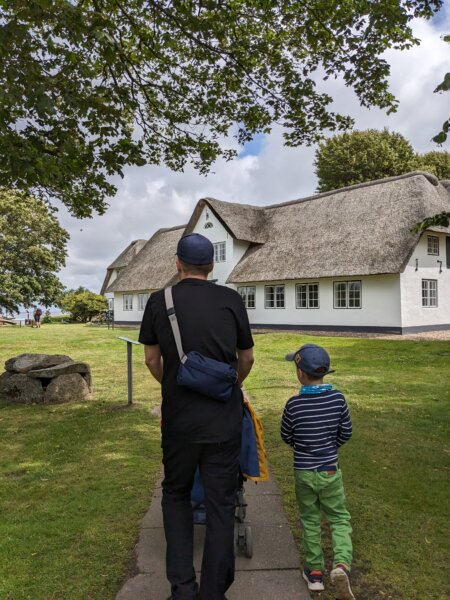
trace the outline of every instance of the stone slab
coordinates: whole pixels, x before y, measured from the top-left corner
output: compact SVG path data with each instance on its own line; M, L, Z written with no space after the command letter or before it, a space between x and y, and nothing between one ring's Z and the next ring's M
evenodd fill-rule
M246 493L245 498L247 504L245 521L251 525L257 527L262 525L266 526L283 524L287 524L288 522L283 509L279 495L269 494L270 495L248 496Z
M275 495L280 496L280 492L276 484L274 477L270 476L269 480L266 482L260 482L256 483L251 481L246 481L244 485L245 485L245 492L247 496L260 496Z
M9 371L13 371L21 373L26 373L31 370L40 368L44 368L67 362L71 362L72 360L69 356L65 355L32 354L26 353L7 360L5 363L5 370Z
M170 586L165 577L154 573L152 574L139 574L126 582L121 589L116 597L116 600L166 600L170 594Z
M153 499L149 509L144 517L141 522L141 528L152 528L163 527L162 511L161 502L161 496Z
M296 569L291 570L283 569L284 570L254 571L236 572L235 576L235 580L233 584L226 594L228 600L311 600L311 597L302 579L300 571Z
M53 378L63 374L83 373L84 374L90 372L90 368L88 364L83 362L78 362L68 361L54 366L43 368L39 368L31 370L27 373L29 377L40 378Z
M274 570L266 572L236 572L235 581L227 593L228 600L252 600L256 598L260 600L312 600L305 586L298 570ZM166 600L170 594L170 586L166 579L155 573L139 574L127 581L116 596L116 600Z
M270 570L275 569L299 569L299 558L290 528L287 524L279 524L267 526L252 526L253 550L253 557L249 559L241 554L239 550L236 558L236 571ZM139 572L146 573L165 570L165 536L162 528L142 528L136 549L137 557L137 567ZM194 564L196 571L200 570L204 543L205 527L199 525L194 527Z
M245 499L247 504L245 521L254 526L269 525L287 524L288 522L281 505L280 499L278 495L269 495L247 496L247 493ZM154 498L147 512L141 522L141 527L148 528L163 527L161 500L161 496Z

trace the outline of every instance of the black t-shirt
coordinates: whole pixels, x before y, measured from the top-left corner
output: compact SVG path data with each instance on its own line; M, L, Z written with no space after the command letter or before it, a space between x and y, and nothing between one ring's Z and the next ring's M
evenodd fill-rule
M189 390L177 384L176 379L180 361L165 304L164 289L151 294L146 306L140 330L139 341L146 345L159 345L163 359L162 402L162 423L163 445L174 438L204 443L221 442L240 436L242 419L242 392L236 385L231 399L225 403ZM184 352L196 351L206 356L237 367L236 349L248 349L254 347L246 310L239 294L232 289L195 278L186 278L173 287L173 298Z

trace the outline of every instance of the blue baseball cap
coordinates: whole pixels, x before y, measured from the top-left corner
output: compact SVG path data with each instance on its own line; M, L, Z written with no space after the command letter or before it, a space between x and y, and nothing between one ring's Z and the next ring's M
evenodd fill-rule
M312 377L320 378L335 371L330 369L330 357L324 348L315 344L304 344L300 349L293 353L286 355L285 359L289 361L294 361L297 367Z
M195 265L207 265L212 263L214 259L214 247L210 240L201 234L191 233L181 238L178 243L176 255L177 255L179 259L188 264Z

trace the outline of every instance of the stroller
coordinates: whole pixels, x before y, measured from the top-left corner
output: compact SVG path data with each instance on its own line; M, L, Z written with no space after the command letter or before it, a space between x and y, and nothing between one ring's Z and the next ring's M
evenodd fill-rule
M236 492L235 507L235 524L234 541L235 557L241 552L248 558L252 558L253 554L253 543L251 527L245 520L247 504L245 498L245 492L244 485L246 478L239 469L238 478L238 484ZM204 491L199 469L197 469L191 494L191 500L193 511L193 523L203 525L206 523L206 513L204 503Z

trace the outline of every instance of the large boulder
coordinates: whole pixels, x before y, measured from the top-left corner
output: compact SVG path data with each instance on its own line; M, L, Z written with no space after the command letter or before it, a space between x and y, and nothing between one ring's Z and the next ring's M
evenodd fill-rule
M63 355L33 354L26 353L10 359L5 362L5 367L6 371L11 371L21 373L26 373L32 370L45 368L68 362L73 362L69 356Z
M0 398L10 403L30 404L43 402L44 390L40 380L27 377L27 375L20 373L13 373L11 374L7 372L9 375L3 374L0 379Z
M52 379L45 390L44 399L44 403L55 403L74 402L88 400L92 398L88 384L81 374L77 373L72 373L70 374L64 374ZM40 380L28 378L33 381L38 381Z

